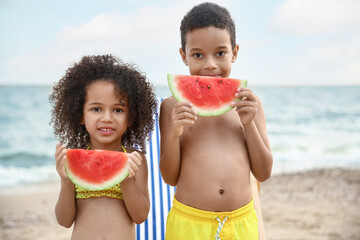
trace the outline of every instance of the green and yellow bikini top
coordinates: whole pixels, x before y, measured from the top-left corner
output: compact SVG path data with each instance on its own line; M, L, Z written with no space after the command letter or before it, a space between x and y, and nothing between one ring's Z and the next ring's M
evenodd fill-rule
M95 197L110 197L120 199L122 200L123 198L122 191L120 187L120 184L118 184L109 189L97 191L90 191L82 188L76 185L75 184L76 199L85 199ZM126 150L123 145L122 147L125 154L126 152ZM90 149L91 146L90 145L87 149L87 150Z

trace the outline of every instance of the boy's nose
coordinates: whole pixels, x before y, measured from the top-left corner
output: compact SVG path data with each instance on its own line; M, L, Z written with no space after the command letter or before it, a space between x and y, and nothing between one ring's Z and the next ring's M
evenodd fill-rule
M216 62L214 58L212 57L208 57L205 62L204 68L207 69L213 69L217 68Z

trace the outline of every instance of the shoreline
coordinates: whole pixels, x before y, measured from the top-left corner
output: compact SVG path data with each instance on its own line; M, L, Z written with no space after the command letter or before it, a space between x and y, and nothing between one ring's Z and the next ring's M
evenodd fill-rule
M261 191L260 195L262 212L267 240L284 239L300 240L323 239L360 239L360 220L358 216L360 211L360 169L330 168L305 171L296 173L278 174L271 177L265 182L261 184ZM7 188L0 188L0 240L50 240L61 240L70 239L72 230L59 226L56 221L54 210L60 186L60 181L47 182L23 185Z

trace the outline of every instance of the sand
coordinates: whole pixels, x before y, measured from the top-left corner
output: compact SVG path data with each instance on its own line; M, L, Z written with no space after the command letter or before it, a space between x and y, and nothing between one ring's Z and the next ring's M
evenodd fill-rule
M338 169L315 170L301 173L273 176L267 181L261 185L261 200L266 236L268 240L313 240L323 240L327 239L340 240L345 239L360 240L360 170L349 170L336 168ZM9 189L0 189L0 240L61 240L70 239L72 230L57 225L54 213L54 207L58 196L59 182L43 183L20 186Z

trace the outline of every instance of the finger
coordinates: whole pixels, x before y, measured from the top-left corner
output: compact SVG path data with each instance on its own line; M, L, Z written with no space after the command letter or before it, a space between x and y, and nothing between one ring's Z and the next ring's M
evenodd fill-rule
M56 160L57 164L61 164L59 163L62 162L65 158L66 160L66 152L67 150L65 149L61 149L63 150L59 153L58 154L56 157Z
M138 170L138 167L132 160L131 158L128 163L128 167L129 175L128 177L130 178L134 177L137 170Z
M191 107L193 106L192 103L188 102L177 102L174 106L174 108L183 107L193 108Z
M61 173L65 171L65 163L67 160L66 154L61 155L63 154L59 155L57 159L56 160L56 167L58 170L58 172L63 174L63 177L64 175L65 174ZM65 149L64 152L66 151Z
M245 112L251 114L255 115L256 111L256 109L252 107L243 107L239 108L236 108L236 111L239 113Z
M139 169L139 165L138 165L134 162L133 161L129 161L129 168L135 172L137 172Z
M196 113L192 107L184 106L180 106L178 107L173 109L173 114L178 115L184 113L189 113L193 115L196 115Z
M133 162L138 166L140 166L142 161L141 155L137 152L135 151L131 153L130 156L131 161L130 162L132 161Z
M183 112L183 113L178 114L173 117L174 120L179 120L188 119L194 121L198 118L197 117L195 114L187 112Z
M56 146L55 157L57 157L60 153L61 155L61 153L66 147L66 145L60 145L60 144L59 142Z
M193 125L195 122L195 120L187 119L181 119L183 120L178 120L173 123L174 127L178 126L182 126Z
M239 108L246 107L250 107L257 108L258 105L257 102L247 101L234 101L236 102L232 102L231 105L233 107Z
M254 101L258 101L257 100L256 96L251 89L246 88L242 88L234 95L237 97L242 98L246 100Z
M135 176L135 173L130 167L128 168L129 172L128 178L131 178Z

